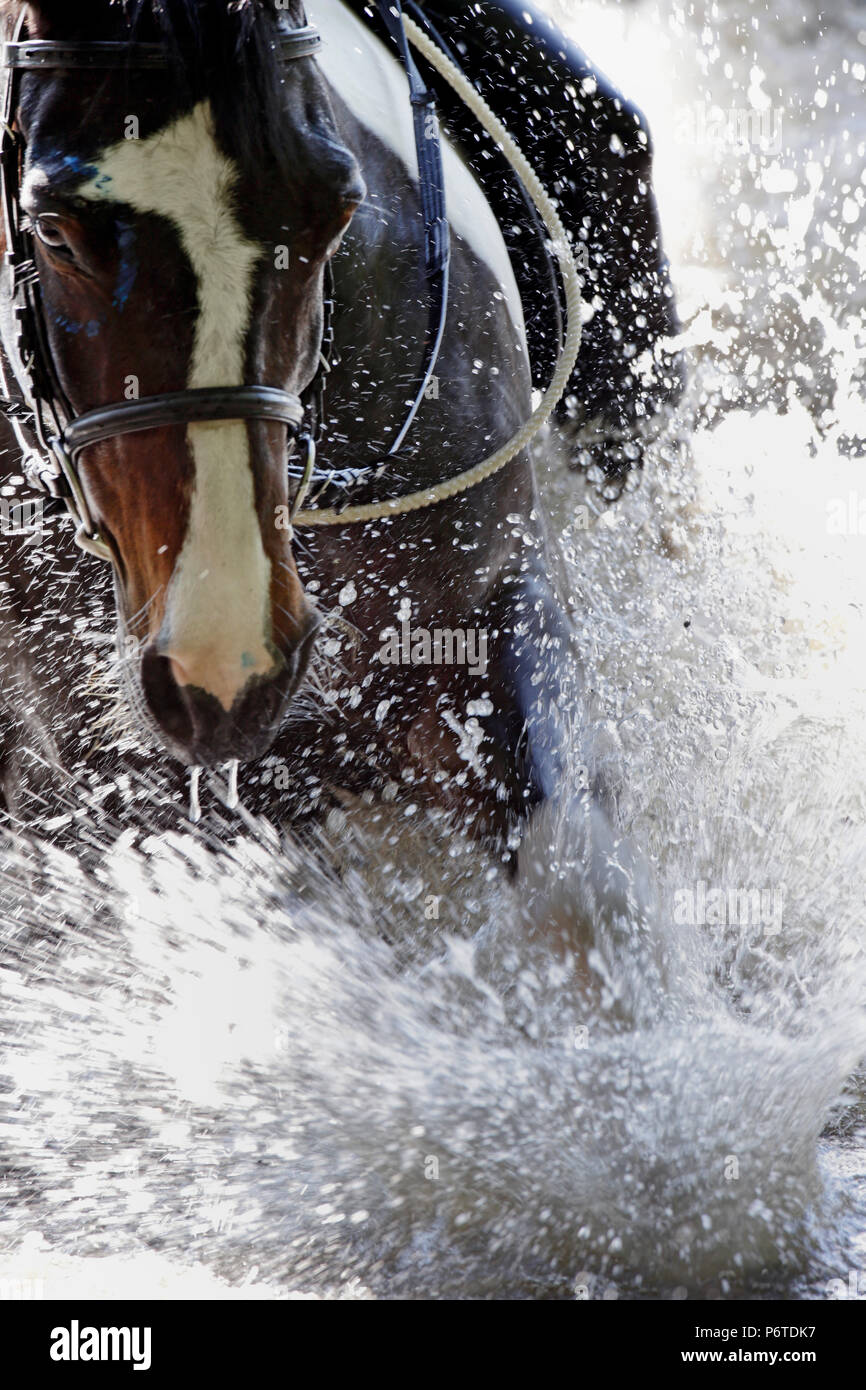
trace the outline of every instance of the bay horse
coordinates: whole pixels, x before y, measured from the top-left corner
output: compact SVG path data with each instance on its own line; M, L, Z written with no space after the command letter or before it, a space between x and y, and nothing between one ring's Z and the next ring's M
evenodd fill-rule
M320 374L323 331L333 329L319 462L324 469L363 469L385 455L411 395L430 308L423 259L424 224L404 77L392 53L338 0L314 0L322 47L288 50L310 30L301 3L213 0L36 0L4 5L5 32L35 43L163 45L169 60L155 65L22 64L9 120L21 150L17 193L34 260L18 273L37 287L51 380L73 427L87 419L75 477L85 542L110 557L122 675L136 726L154 756L190 768L241 762L243 800L271 809L309 811L334 787L354 793L408 783L414 803L446 807L459 827L495 845L512 861L520 835L556 800L566 797L595 912L633 914L637 872L604 807L601 788L568 786L566 686L573 641L530 460L525 453L477 488L408 515L318 528L279 525L293 506L285 427ZM373 501L435 485L505 442L532 410L531 376L520 297L500 229L482 190L447 141L443 165L452 241L447 323L434 377L404 451L365 481L360 500ZM28 632L29 656L6 645L2 737L8 801L15 805L16 747L41 738L39 759L47 768L81 760L87 719L81 679L105 658L106 570L76 554L68 526L57 522L41 545L8 546L4 579L6 627ZM143 425L121 433L114 407L130 402L152 412ZM310 687L317 641L332 661L323 695ZM10 496L24 486L19 451L10 440L5 466ZM279 793L260 776L264 757L288 769L289 787ZM7 310L2 334L7 361L20 348ZM474 664L461 659L460 634L476 636Z

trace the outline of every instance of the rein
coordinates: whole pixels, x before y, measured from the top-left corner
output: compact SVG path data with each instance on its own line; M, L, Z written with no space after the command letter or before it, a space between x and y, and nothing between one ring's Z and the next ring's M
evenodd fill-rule
M295 525L320 526L374 521L419 510L453 498L486 480L507 465L541 430L565 392L578 357L582 333L582 284L567 234L554 205L533 168L509 132L457 66L408 15L400 15L408 38L435 70L439 72L498 145L527 190L548 231L563 281L567 314L566 333L553 377L532 415L506 444L482 461L450 479L407 495L376 503L299 512L293 515Z
M331 365L333 287L330 263L326 269L325 322L318 371L301 396L263 385L186 390L105 405L76 416L56 375L42 314L33 241L20 213L19 198L25 147L14 123L21 74L26 71L131 69L166 70L169 58L163 45L116 42L21 41L22 18L13 41L4 44L2 63L5 73L0 136L0 194L7 246L0 300L4 329L3 342L20 396L15 400L4 382L6 400L0 401L26 458L25 470L32 484L66 505L76 524L76 542L86 551L113 562L116 556L92 518L78 470L79 454L92 444L124 434L197 421L261 419L282 422L301 445L302 461L288 463L289 476L299 483L289 512L292 526L335 525L371 521L424 508L457 495L490 477L520 452L543 425L565 389L578 354L581 332L580 281L564 228L548 195L511 136L451 59L401 10L399 0L377 0L382 17L399 49L409 82L425 232L425 265L430 293L430 310L419 389L387 455L380 462L356 468L316 470L316 440L323 424L325 379ZM380 477L402 448L432 377L445 332L450 246L435 98L423 81L409 49L410 42L448 83L496 141L526 187L549 232L562 277L567 303L567 334L554 376L532 416L503 448L458 476L414 493L367 505L345 505L357 486ZM322 40L314 25L280 32L279 51L285 61L315 56ZM312 486L312 500L334 486L345 494L338 507L301 510ZM26 436L29 428L38 440L38 456Z

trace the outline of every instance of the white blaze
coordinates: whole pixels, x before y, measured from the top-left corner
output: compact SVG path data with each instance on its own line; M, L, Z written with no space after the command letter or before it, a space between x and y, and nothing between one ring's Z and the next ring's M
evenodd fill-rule
M247 429L242 422L213 422L188 425L188 438L195 469L187 532L167 594L162 646L176 661L178 678L207 689L228 709L252 676L269 672L274 663L265 643L270 629L270 562L264 550L255 503L254 485ZM236 166L218 149L209 105L203 102L173 124L144 140L122 140L94 161L99 173L77 191L83 197L127 204L139 212L160 214L175 226L197 281L198 315L187 387L192 388L243 385L245 344L250 318L253 281L261 247L245 238L234 209Z

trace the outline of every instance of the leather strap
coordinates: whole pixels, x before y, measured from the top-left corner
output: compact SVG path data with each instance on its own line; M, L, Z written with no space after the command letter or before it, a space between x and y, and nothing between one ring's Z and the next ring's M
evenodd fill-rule
M260 386L229 388L201 388L145 397L138 400L99 407L75 418L64 430L64 444L74 458L88 446L112 437L169 426L216 421L259 419L283 422L293 433L299 429L303 421L304 407L299 397L279 389Z
M398 49L408 77L419 175L419 190L425 227L425 265L430 291L430 304L422 367L417 391L408 414L388 451L388 457L399 454L433 376L444 336L447 311L450 259L450 232L446 212L443 163L435 95L424 82L410 49L403 24L401 0L376 0L379 13Z
M3 65L11 69L34 71L56 69L88 71L110 69L168 69L171 63L169 51L162 43L131 43L119 41L80 42L51 40L5 42L2 59ZM314 55L322 43L320 32L311 24L298 29L282 31L278 43L281 57L288 61Z

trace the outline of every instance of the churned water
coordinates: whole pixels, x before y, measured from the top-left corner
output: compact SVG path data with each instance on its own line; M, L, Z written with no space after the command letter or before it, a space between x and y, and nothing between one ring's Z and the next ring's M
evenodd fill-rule
M319 860L238 811L205 834L109 834L101 869L23 842L11 852L2 888L0 1276L51 1295L109 1296L866 1297L866 891L866 531L864 345L866 245L866 14L854 4L834 3L820 18L789 0L685 7L642 1L568 7L568 29L647 111L655 134L659 194L690 355L691 389L637 488L604 513L552 433L538 447L544 494L561 537L589 688L575 712L573 779L590 763L614 787L623 823L657 870L662 908L652 932L589 942L584 971L529 929L521 896L478 851L400 805L351 805L328 821ZM573 882L568 824L550 825L550 882Z

